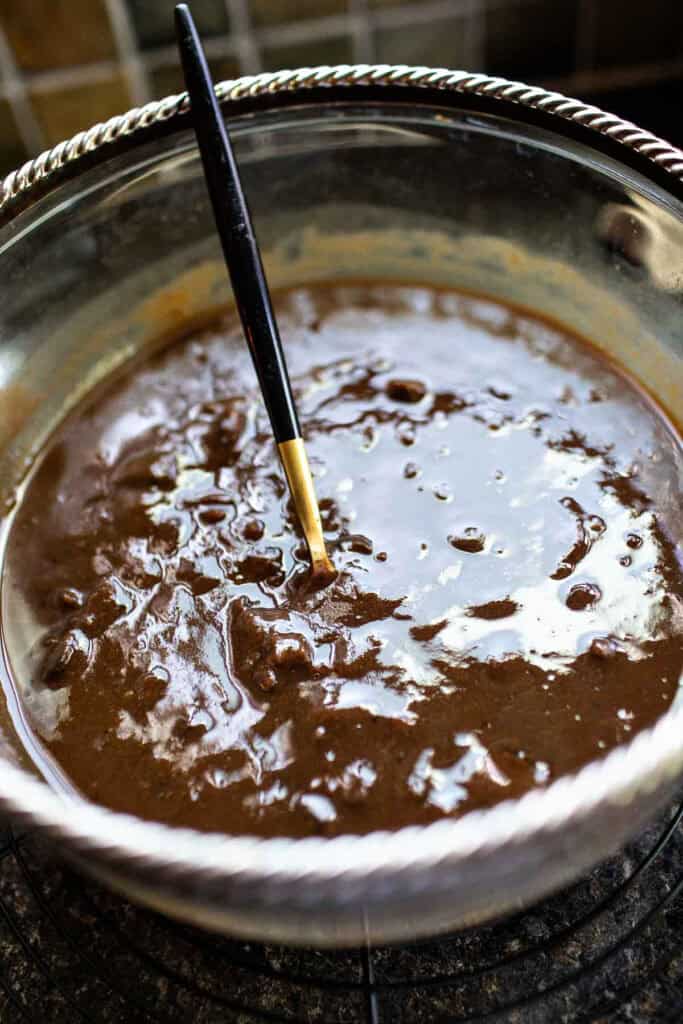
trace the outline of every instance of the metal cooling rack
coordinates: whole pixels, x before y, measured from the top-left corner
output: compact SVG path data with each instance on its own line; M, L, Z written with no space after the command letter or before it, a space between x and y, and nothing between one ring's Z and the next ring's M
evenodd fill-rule
M39 1022L43 1024L139 1024L181 1022L195 1024L310 1024L418 1024L491 1022L495 1024L645 1024L683 1021L683 807L680 803L628 848L572 888L506 920L434 941L407 946L343 952L301 950L239 942L204 933L133 906L62 864L41 838L7 829L0 832L0 1023Z

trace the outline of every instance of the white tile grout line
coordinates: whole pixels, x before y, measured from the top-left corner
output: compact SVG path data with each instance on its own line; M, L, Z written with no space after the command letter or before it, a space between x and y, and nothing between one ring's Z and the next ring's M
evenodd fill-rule
M209 60L231 57L239 57L236 36L221 35L203 39L203 47L206 55ZM175 45L157 47L144 53L144 60L147 70L174 67L179 67L178 49Z
M478 0L470 0L469 13L466 18L463 32L464 52L464 66L466 70L478 71L484 66L484 37L485 27L484 16L485 6Z
M240 63L240 69L243 74L256 74L262 70L261 52L256 40L252 27L248 0L225 0L226 7L230 22L230 31L233 38L233 46Z
M583 69L557 79L547 76L541 83L548 89L573 95L587 93L606 93L612 90L656 85L668 81L677 80L683 78L683 58L676 58L671 60L612 68L598 69Z
M10 105L20 137L29 155L38 155L46 146L46 139L42 129L35 116L26 88L24 80L17 66L10 46L3 29L0 24L0 80L4 96Z
M431 21L439 21L460 17L470 12L471 0L432 0L432 2L416 4L406 4L402 6L376 10L373 14L373 21L378 28L398 28L427 23ZM503 3L515 2L515 0L502 0Z
M142 106L152 98L148 75L140 55L127 4L122 0L105 0L105 4L116 43L120 64L128 84L132 102L136 106Z
M24 84L30 83L31 93L45 93L53 91L69 89L109 80L123 68L119 60L107 60L95 63L64 68L57 68L33 74L25 80Z
M288 22L271 26L265 27L258 32L259 41L264 45L272 47L294 45L298 43L307 43L347 35L352 29L353 17L347 14L338 14L319 19L309 19L296 22Z
M369 16L367 0L349 0L349 9L353 50L352 59L354 63L374 63L376 59L376 51L373 27Z

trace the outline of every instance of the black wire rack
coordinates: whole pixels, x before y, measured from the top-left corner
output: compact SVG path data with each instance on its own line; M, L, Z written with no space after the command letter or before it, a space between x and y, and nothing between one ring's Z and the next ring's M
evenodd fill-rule
M136 907L67 867L41 838L6 828L0 838L0 1022L135 1024L182 1022L197 1024L310 1024L420 1024L482 1022L497 1024L639 1024L683 1022L683 806L680 802L624 851L571 888L523 912L493 924L421 944L337 952L293 949L234 941L197 930Z

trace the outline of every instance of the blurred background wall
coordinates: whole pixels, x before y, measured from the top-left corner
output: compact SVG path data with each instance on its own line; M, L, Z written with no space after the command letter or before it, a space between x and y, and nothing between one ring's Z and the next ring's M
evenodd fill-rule
M411 63L480 70L542 84L596 103L683 144L683 0L410 0L193 0L192 8L207 45L216 79L257 71L324 63L369 62ZM0 0L0 175L50 145L95 122L182 88L173 39L172 0Z

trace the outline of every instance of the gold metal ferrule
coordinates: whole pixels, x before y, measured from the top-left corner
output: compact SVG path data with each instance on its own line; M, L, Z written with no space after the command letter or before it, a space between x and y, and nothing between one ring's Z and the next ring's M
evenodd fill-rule
M317 500L310 468L304 444L301 438L279 443L278 449L287 478L297 514L299 518L310 554L313 574L322 578L330 579L337 573L327 554Z

